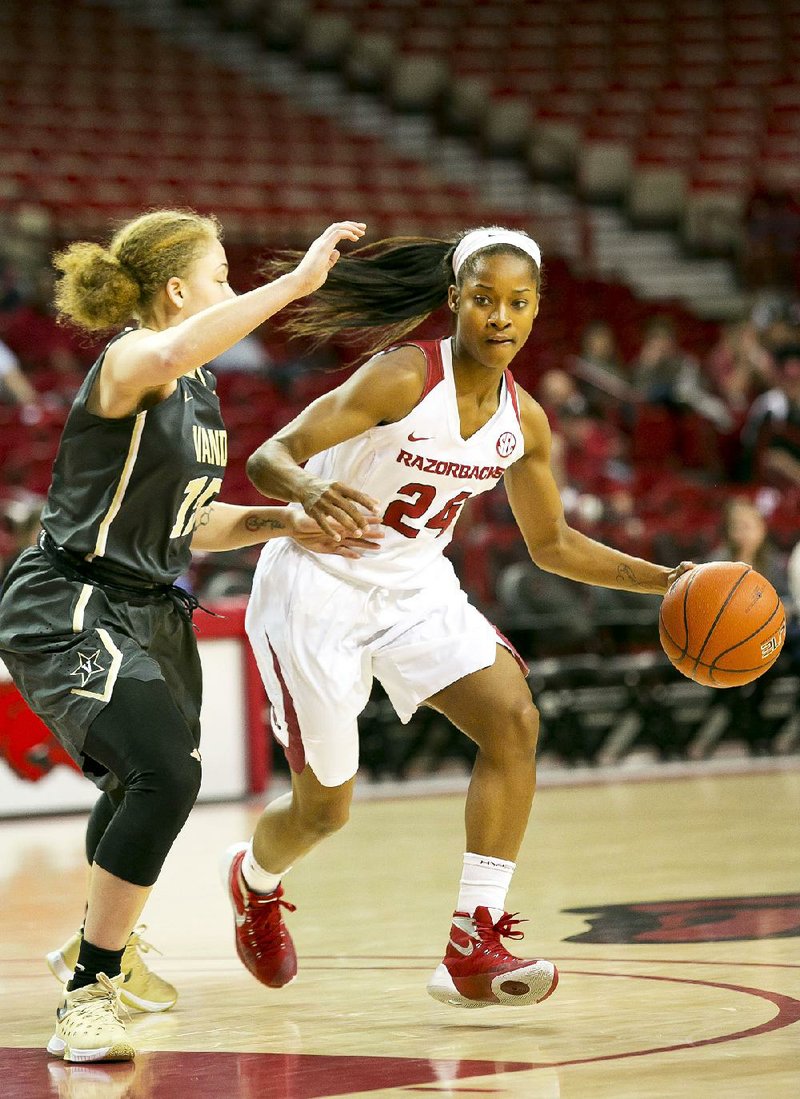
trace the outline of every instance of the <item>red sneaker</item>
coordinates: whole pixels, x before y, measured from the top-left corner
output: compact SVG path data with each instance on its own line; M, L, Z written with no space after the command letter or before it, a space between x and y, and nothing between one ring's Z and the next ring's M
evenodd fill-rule
M294 912L296 907L283 899L283 890L280 884L274 892L262 895L249 889L241 873L241 867L247 844L239 844L229 848L223 858L223 870L235 917L235 939L238 956L247 969L264 985L274 988L280 988L292 981L297 973L297 960L293 942L283 922L281 908Z
M480 905L472 917L462 911L454 913L448 946L443 960L430 979L426 989L434 999L453 1006L480 1007L492 1005L523 1006L543 1001L556 989L559 973L551 962L538 959L520 959L510 954L500 942L501 936L518 939L523 937L523 932L513 929L515 925L525 921L514 919L510 913L503 913L495 920L492 914L500 912Z

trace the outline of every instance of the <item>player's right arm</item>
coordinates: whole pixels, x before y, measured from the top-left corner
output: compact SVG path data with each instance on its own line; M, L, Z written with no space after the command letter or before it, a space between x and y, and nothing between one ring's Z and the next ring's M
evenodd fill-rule
M102 372L103 404L115 410L103 414L118 416L124 414L119 409L129 405L132 411L145 393L157 391L202 366L228 349L291 302L314 292L325 282L328 272L339 258L338 244L344 240L357 242L364 233L364 225L353 222L339 222L330 226L312 244L295 269L270 283L238 296L231 292L231 296L204 309L178 324L159 331L142 328L125 336L114 344L107 353Z
M336 535L328 520L335 519L348 530L366 530L368 520L363 509L376 514L377 501L340 482L326 481L303 469L301 464L312 456L360 434L379 424L395 422L405 417L419 401L425 382L426 364L423 352L414 346L404 346L371 359L340 386L319 398L253 453L247 462L247 473L254 486L266 497L302 504L307 514L327 532Z

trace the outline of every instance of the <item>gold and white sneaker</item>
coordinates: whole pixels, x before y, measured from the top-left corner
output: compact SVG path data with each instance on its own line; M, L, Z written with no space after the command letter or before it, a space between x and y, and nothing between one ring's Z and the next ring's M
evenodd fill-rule
M125 1026L120 1017L119 991L123 978L121 974L112 979L100 972L96 982L73 991L64 990L64 997L56 1013L56 1029L46 1048L48 1053L69 1062L121 1061L133 1060L136 1052L127 1037Z
M130 936L121 961L123 981L120 990L120 1000L129 1008L144 1012L162 1012L171 1008L177 1000L178 993L174 986L149 969L142 955L156 948L142 938L139 933L146 930L146 925L139 925ZM61 948L46 955L47 964L54 976L63 984L71 980L80 949L82 933L77 930Z

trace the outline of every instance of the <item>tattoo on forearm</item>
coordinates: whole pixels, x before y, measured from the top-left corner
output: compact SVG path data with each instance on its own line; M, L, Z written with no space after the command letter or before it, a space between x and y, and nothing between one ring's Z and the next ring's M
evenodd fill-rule
M255 515L249 515L245 521L245 526L248 531L253 532L257 532L265 528L276 530L284 529L284 524L278 519L270 517L265 518Z
M631 585L638 586L639 582L635 576L631 568L625 564L619 564L617 571L617 581L623 585Z

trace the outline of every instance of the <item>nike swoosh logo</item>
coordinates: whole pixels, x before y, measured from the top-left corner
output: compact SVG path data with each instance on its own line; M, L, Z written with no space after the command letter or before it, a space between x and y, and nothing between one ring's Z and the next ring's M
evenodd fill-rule
M450 945L458 952L464 956L470 956L474 950L474 944L471 940L467 946L460 945L451 938L449 939Z
M185 403L193 399L193 395L189 393L185 393L184 398Z
M431 437L415 436L412 432L408 435L408 439L410 442L425 441L429 441Z

